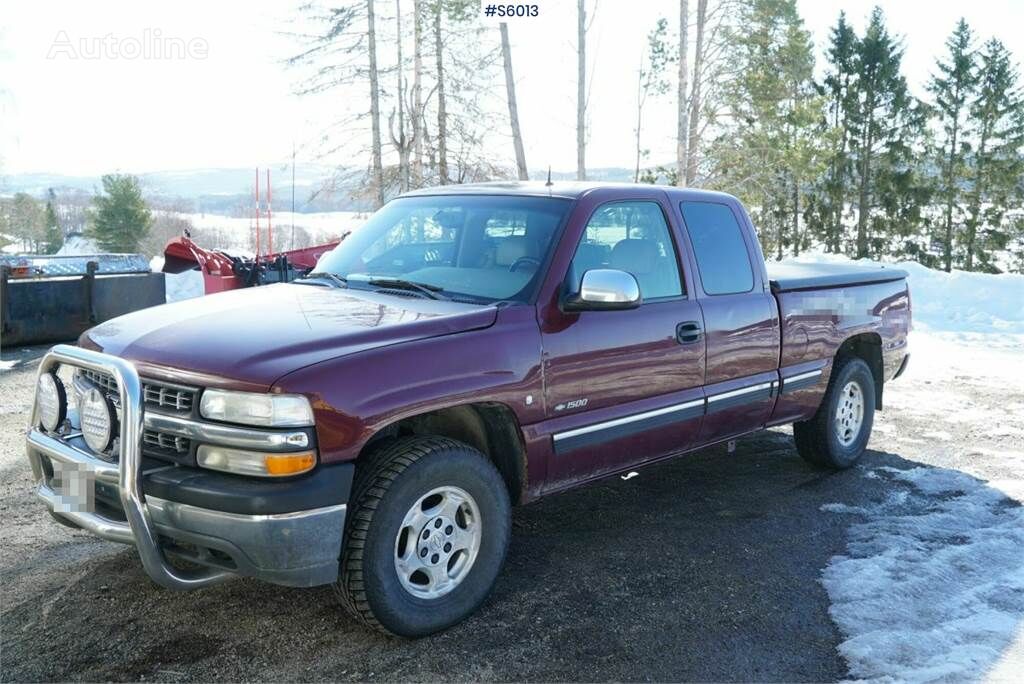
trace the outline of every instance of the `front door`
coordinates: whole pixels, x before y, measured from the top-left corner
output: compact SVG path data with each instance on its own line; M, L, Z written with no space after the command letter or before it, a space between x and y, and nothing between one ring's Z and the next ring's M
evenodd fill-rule
M553 427L553 455L548 470L549 485L557 488L687 448L696 441L702 420L705 347L700 307L687 289L662 193L652 193L651 198L604 203L593 210L578 242L566 278L566 287L576 287L587 269L610 268L631 272L639 283L643 304L634 310L617 311L556 312L557 319L541 325L547 414Z

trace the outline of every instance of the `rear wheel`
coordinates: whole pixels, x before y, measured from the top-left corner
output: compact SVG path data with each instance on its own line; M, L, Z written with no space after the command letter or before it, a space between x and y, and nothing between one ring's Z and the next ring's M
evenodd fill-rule
M337 590L347 611L364 623L386 633L411 637L422 636L447 628L472 614L486 598L502 566L510 534L510 502L504 481L491 462L475 449L456 441L435 436L396 439L369 456L358 472L348 519Z
M806 460L816 465L840 469L851 467L863 454L871 433L875 403L875 387L873 374L867 364L860 358L848 357L837 361L825 396L815 416L807 421L794 424L794 438L798 452Z

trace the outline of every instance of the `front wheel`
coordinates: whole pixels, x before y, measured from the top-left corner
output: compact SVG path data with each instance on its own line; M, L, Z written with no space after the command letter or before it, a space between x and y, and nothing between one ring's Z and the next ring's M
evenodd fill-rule
M865 450L872 429L875 406L875 387L873 374L868 366L862 359L853 357L837 361L826 394L815 416L807 421L794 423L794 437L798 453L806 460L816 465L839 469L849 468L858 460Z
M479 452L460 442L440 437L414 437L395 440L368 457L357 477L349 513L337 589L346 610L364 623L383 632L408 637L423 636L446 628L470 616L486 598L503 563L510 535L510 502L505 483L492 463Z

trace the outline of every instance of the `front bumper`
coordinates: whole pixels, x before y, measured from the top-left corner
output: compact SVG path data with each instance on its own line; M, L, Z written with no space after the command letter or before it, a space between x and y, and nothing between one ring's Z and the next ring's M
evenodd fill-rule
M60 344L45 356L38 371L42 374L63 364L112 374L119 384L121 413L119 462L112 463L99 458L72 440L57 439L39 430L35 407L27 436L27 451L39 497L60 521L88 531L104 539L135 545L147 574L157 583L171 589L192 589L221 581L236 573L290 586L312 586L336 580L351 477L350 466L320 467L308 476L288 482L253 482L249 479L165 465L144 469L142 454L143 417L140 380L133 365L123 359ZM184 559L200 567L188 570L170 562L171 558Z

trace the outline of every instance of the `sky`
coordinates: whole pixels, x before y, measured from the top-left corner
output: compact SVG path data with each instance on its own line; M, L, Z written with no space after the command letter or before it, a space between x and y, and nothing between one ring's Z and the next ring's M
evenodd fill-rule
M295 28L296 2L180 0L173 2L81 2L0 0L0 174L42 172L89 176L114 171L134 173L216 167L264 166L288 159L295 144L300 162L352 163L351 152L320 159L320 137L351 101L351 93L335 92L309 98L293 94L298 73L281 63L302 44L286 32ZM568 0L532 0L540 5L541 18L517 20L510 27L520 112L529 168L575 170L575 2ZM590 81L588 167L631 166L634 158L636 71L649 31L661 16L678 25L678 0L596 0L587 0L594 16L588 42ZM859 31L875 3L883 7L890 30L904 38L904 71L913 90L920 95L945 40L962 15L980 38L999 37L1019 60L1024 58L1024 3L1020 0L929 0L798 0L798 6L820 52L841 8ZM674 159L675 114L671 95L650 101L646 109L643 146L650 149L650 164ZM495 158L512 167L510 137L499 125L485 142ZM495 71L493 87L503 93L502 73ZM491 28L480 40L498 40L497 28Z

